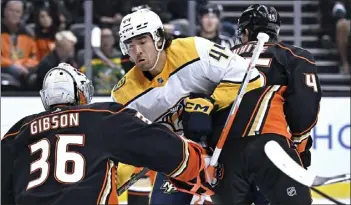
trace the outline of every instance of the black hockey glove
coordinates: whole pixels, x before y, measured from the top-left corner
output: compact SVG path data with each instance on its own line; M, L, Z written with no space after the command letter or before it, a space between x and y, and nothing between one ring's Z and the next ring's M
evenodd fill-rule
M212 128L212 118L210 114L214 108L214 100L208 96L204 94L197 94L191 93L189 97L184 100L185 107L184 108L182 120L184 132L185 137L192 140L196 142L200 142L202 136L207 136L211 132Z
M305 150L302 152L300 152L300 157L303 164L304 168L308 168L311 164L311 155L310 148L312 147L312 143L313 141L311 136L309 136L307 140L307 145L306 143Z

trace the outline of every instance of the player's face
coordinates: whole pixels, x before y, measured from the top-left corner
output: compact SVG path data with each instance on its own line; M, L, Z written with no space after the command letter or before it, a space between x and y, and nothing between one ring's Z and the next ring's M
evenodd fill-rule
M212 32L216 31L219 23L219 19L216 14L210 13L202 16L201 22L202 24L202 28L207 32Z
M248 36L249 32L246 28L245 30L241 36L241 39L242 43L247 43L249 40Z
M155 47L154 42L151 36L147 34L141 36L139 36L132 39L128 42L126 43L128 50L129 55L131 59L136 65L140 70L146 71L150 70L154 65L156 61L157 56L157 52Z

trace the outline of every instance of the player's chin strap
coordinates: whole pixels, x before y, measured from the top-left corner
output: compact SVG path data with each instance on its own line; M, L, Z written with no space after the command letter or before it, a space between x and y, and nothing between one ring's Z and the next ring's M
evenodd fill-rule
M159 41L160 40L154 41L155 48L158 52L157 54L157 58L152 68L148 70L150 71L154 70L158 62L160 55L161 51L165 48L164 47L166 41L164 37L163 40L161 48L158 48L157 44Z

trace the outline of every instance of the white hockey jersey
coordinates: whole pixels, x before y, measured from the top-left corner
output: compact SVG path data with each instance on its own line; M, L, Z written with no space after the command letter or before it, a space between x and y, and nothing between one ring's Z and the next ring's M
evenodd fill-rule
M133 67L115 87L112 92L112 96L115 101L138 111L151 121L156 121L167 126L178 134L182 134L182 124L180 118L183 106L183 99L188 96L191 92L198 93L212 94L212 97L219 109L229 106L236 97L240 86L248 66L247 61L241 57L233 53L228 49L218 45L206 39L199 37L190 37L173 40L171 46L166 50L167 58L163 71L150 81L139 68ZM255 69L252 74L252 78L248 84L247 91L254 89L263 85L263 81L258 71Z
M233 102L237 95L242 81L248 66L248 62L238 55L232 53L229 49L218 45L206 39L199 37L190 37L186 38L180 38L172 41L170 47L166 49L167 59L163 71L151 80L145 76L143 72L138 68L134 67L121 79L111 92L112 98L117 102L138 111L151 121L156 121L165 125L178 134L183 134L183 129L181 119L181 115L184 105L183 101L191 92L196 93L203 93L211 95L219 109L225 108ZM118 170L118 182L126 182L132 174L134 170L132 166L119 163ZM246 90L247 91L254 89L263 85L263 79L255 68L252 74L252 78Z

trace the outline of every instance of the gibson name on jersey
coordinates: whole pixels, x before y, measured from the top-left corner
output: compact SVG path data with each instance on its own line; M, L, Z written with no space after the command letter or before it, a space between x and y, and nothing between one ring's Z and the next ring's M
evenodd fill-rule
M35 135L49 130L62 128L71 127L75 127L79 126L79 113L67 113L65 114L61 114L49 116L35 120L34 121L30 123L30 133L31 135Z

